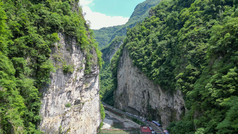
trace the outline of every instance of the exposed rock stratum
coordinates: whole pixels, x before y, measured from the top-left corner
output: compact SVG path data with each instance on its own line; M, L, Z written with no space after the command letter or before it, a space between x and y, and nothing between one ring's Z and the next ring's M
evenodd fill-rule
M85 68L86 57L84 53L80 48L80 46L76 45L76 40L61 34L59 34L60 40L59 42L55 44L55 47L52 52L51 58L53 61L56 68L56 72L51 73L51 83L44 89L43 94L41 111L42 121L40 125L40 129L45 133L50 134L58 133L81 134L96 134L101 121L100 116L100 110L99 87L99 68L96 63L92 69L91 73L86 75L84 72ZM95 52L93 52L94 58L95 56L94 62L97 62L97 57ZM68 68L68 73L67 70L67 66Z
M129 56L128 50L124 47L123 53L120 59L118 68L117 77L117 81L118 85L117 89L114 93L115 97L115 106L118 108L135 114L152 118L154 120L158 120L162 123L164 128L168 126L171 121L178 120L180 119L180 117L185 110L183 97L181 91L175 91L174 93L170 93L164 90L158 85L153 83L153 81L149 80L146 75L143 74L137 67L133 65L132 59Z

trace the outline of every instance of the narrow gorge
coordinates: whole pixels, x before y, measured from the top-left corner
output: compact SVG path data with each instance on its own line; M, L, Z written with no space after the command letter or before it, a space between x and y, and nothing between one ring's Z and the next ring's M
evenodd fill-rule
M140 133L144 132L162 134L238 134L238 129L238 0L147 0L125 1L119 0L115 1L107 0L102 1L92 0L0 0L0 134L69 134ZM129 13L125 6L136 8L130 12L130 16L121 16L121 13ZM92 30L98 24L101 29ZM137 7L129 2L135 2Z

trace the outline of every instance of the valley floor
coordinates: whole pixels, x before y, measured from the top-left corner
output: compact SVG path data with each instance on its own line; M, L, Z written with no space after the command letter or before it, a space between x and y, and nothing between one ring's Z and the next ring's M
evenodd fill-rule
M98 134L139 134L140 132L140 125L136 123L131 120L126 118L126 117L121 115L117 115L111 112L106 110L106 112L105 110L106 116L103 122L104 124L102 128L100 133Z

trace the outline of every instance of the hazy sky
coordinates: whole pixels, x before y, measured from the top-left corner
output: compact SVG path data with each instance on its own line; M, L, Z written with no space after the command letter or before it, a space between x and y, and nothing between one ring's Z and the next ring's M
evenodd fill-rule
M85 15L85 19L89 21L90 23L91 29L99 29L103 27L107 27L112 26L125 24L128 20L133 11L137 4L141 3L142 2L146 0L80 0L80 6L82 6L83 11Z

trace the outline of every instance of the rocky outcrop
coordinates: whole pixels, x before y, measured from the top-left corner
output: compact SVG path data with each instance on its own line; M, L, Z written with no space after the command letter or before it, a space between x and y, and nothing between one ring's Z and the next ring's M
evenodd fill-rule
M114 93L115 101L115 106L120 109L133 113L138 115L145 116L154 120L158 120L162 123L164 128L167 127L170 122L174 120L179 120L181 116L185 110L184 106L184 102L182 94L179 90L172 93L167 92L160 88L160 86L155 84L144 75L138 68L133 65L132 60L129 56L128 50L124 48L122 56L120 59L118 68L117 77L118 85L117 89Z
M55 72L51 74L51 83L44 89L43 93L41 111L42 120L40 125L40 129L45 133L50 134L58 133L81 134L93 134L97 133L97 129L100 124L100 112L99 89L99 68L96 63L92 69L92 73L86 75L84 72L85 68L86 57L84 53L80 48L80 46L76 45L76 40L65 36L59 33L60 41L54 45L56 46L52 51L51 58L56 68ZM94 57L95 57L94 61L97 62L97 57L95 52L93 52Z

